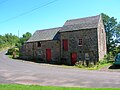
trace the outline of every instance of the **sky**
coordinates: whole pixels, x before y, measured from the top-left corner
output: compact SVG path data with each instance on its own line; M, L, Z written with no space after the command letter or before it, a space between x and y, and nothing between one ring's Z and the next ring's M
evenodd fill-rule
M4 35L7 33L11 33L20 37L27 32L29 32L33 34L36 30L49 29L47 28L62 27L66 20L80 18L91 16L95 16L101 14L99 13L104 13L110 16L111 17L115 17L119 23L120 21L120 0L0 0L0 35Z

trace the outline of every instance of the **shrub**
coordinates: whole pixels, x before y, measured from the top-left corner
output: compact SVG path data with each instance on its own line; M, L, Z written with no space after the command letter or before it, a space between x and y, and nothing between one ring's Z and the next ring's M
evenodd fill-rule
M75 63L75 67L76 66L80 68L83 68L83 62L81 61L79 61Z
M14 53L15 51L16 55L19 55L19 48L13 47L15 48L8 49L7 55L13 55L13 51Z
M89 67L95 67L94 63L90 62L89 65Z
M109 63L107 62L109 61L102 59L104 60L100 60L99 63L101 65Z

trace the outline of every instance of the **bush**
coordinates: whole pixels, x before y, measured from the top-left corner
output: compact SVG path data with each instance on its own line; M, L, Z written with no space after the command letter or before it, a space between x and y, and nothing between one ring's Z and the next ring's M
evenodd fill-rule
M16 55L19 55L19 48L13 47L15 48L8 49L7 55L13 55L13 51L14 53L15 51Z
M109 61L102 59L104 60L100 60L99 63L101 65L109 63L107 62Z
M81 61L79 61L75 63L75 67L76 66L80 68L83 68L84 66L83 67L83 62Z

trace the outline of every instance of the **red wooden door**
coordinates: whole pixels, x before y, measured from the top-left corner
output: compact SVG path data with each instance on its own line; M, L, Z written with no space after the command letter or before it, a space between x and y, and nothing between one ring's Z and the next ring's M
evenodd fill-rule
M73 66L77 61L77 54L78 53L75 52L71 53L71 62Z
M51 49L46 49L46 59L49 63L51 60Z
M64 51L68 51L68 40L67 39L63 39L63 49Z

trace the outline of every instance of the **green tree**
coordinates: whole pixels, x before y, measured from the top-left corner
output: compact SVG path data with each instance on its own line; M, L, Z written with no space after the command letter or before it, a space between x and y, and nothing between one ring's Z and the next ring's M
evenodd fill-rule
M28 32L24 34L23 35L20 39L20 42L22 46L32 35L32 34Z
M117 44L115 39L116 37L116 33L117 29L116 31L117 23L117 19L113 18L115 17L110 17L107 15L103 13L102 12L102 16L105 29L106 33L107 47L107 51L108 53L114 49L115 46L116 48Z
M8 34L5 34L6 42L7 43L11 45L12 46L14 46L19 40L19 38L17 36L13 35L12 34L12 33Z
M14 46L17 42L18 44L19 38L17 36L13 35L12 34L11 32L10 34L6 34L2 36L1 34L0 37L0 50L5 48L8 47Z
M16 37L18 36L12 35L12 33L8 34L10 33L8 33L4 35L0 35L0 50L3 48L14 46L16 45L18 47L22 45L23 43L24 45L24 42L28 40L32 35L32 34L28 32L24 34L23 35L21 38Z
M116 28L116 35L115 42L120 45L120 23L119 23Z

